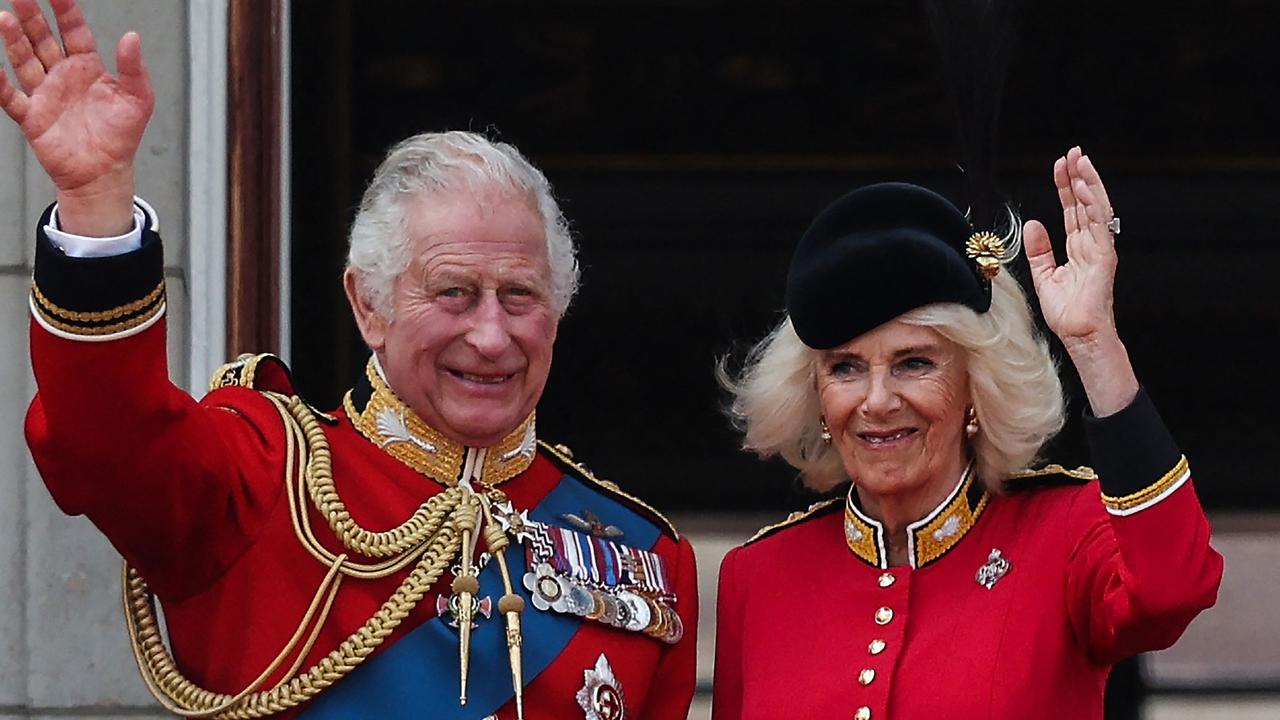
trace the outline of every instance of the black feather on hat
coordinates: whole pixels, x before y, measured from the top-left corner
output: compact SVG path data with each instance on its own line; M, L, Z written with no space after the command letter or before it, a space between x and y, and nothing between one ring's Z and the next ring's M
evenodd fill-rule
M798 336L809 348L828 349L842 344L912 309L939 302L959 303L983 314L991 304L991 280L1009 254L1004 240L989 232L973 232L993 228L1004 213L995 187L993 161L996 130L1007 60L1012 43L1014 0L924 0L939 50L949 98L955 111L970 207L967 214L936 192L908 183L883 183L864 187L845 195L823 210L804 233L793 255L786 286L786 307ZM1017 238L1016 222L1011 222L1007 235Z

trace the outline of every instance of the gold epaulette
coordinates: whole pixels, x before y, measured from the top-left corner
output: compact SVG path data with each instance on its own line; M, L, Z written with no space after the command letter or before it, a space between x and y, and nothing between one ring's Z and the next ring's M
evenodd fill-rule
M253 354L242 354L235 360L219 367L213 374L209 382L209 392L224 387L240 386L263 391L279 392L288 395L294 394L293 385L289 369L281 358L269 353ZM265 371L260 373L260 367Z
M1063 475L1077 480L1090 481L1098 478L1092 467L1080 466L1074 469L1070 469L1058 464L1050 464L1041 468L1021 470L1011 474L1010 479L1017 479L1057 475Z
M618 501L654 521L660 529L666 531L675 540L680 540L680 534L668 518L642 500L622 490L616 483L598 477L586 467L573 459L573 451L563 444L551 444L539 439L537 444L553 459L573 470L579 476L593 485L604 494Z
M1064 485L1078 485L1098 479L1092 467L1080 466L1072 470L1059 464L1050 464L1039 468L1022 470L1013 472L1004 482L1004 489L1007 491Z
M241 354L236 360L219 367L213 374L209 382L209 392L228 387L243 387L284 397L290 397L297 394L290 370L283 360L277 356L269 353L251 354ZM334 415L322 411L308 404L311 411L327 424L333 425L338 422Z
M748 545L784 529L821 515L833 505L839 502L842 498L831 498L826 500L819 501L812 504L806 509L792 512L782 521L765 526L755 533L744 545Z

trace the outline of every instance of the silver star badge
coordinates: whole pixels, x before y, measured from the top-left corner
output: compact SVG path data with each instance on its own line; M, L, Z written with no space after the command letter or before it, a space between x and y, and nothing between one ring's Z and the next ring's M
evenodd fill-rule
M529 519L527 510L516 512L511 502L508 501L494 505L495 517L504 532L514 537L518 543L533 536L529 533L529 528L538 527L539 523Z
M617 680L605 655L601 654L595 664L594 668L584 671L584 686L576 695L577 702L584 711L586 720L624 720L626 716L625 707L621 686Z

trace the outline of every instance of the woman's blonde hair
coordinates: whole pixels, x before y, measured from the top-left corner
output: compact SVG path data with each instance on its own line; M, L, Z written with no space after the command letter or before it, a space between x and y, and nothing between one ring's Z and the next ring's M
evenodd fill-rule
M1007 271L993 279L991 310L980 314L958 303L933 304L912 310L897 318L904 323L932 328L966 352L970 395L980 426L971 443L979 475L994 491L1013 472L1031 465L1044 445L1062 429L1065 419L1065 403L1057 368L1046 341L1035 326L1025 293ZM802 343L787 317L767 336L752 348L739 375L731 377L722 360L718 372L721 382L734 396L728 412L744 433L743 447L763 457L780 456L800 471L806 487L825 492L848 478L836 448L823 442L820 421L821 408L815 382L815 351Z

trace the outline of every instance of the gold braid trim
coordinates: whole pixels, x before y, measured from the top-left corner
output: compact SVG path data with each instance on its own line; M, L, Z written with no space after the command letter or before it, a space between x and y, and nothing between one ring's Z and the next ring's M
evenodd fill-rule
M1103 493L1102 498L1104 505L1113 510L1127 510L1149 502L1169 489L1188 471L1189 467L1186 457L1182 456L1174 467L1157 481L1146 487L1134 493L1123 496L1111 496Z
M744 545L753 543L778 530L799 522L838 501L840 497L814 502L806 509L791 512L784 520L768 525L758 530Z
M474 511L474 498L465 497L462 489L452 487L427 501L420 509L427 518L417 531L423 535L423 544L377 566L350 565L345 554L334 556L322 547L308 527L301 485L333 484L328 472L328 443L308 407L298 398L267 394L280 412L286 428L285 479L295 530L307 551L330 567L292 638L261 674L240 692L230 696L204 689L182 675L161 637L155 612L154 597L139 574L125 563L123 574L123 595L126 620L134 656L146 686L165 709L177 715L222 720L264 717L291 708L312 698L362 664L406 618L452 562L462 546L455 522L463 513ZM297 672L313 647L330 611L343 575L382 578L402 568L415 559L419 561L397 589L365 624L303 674ZM265 691L257 690L292 654L297 656L279 683ZM296 459L299 438L305 441L305 463ZM314 462L323 456L324 464ZM304 634L308 636L298 649Z
M158 301L165 292L165 284L162 279L159 284L145 296L139 299L112 309L101 311L76 311L65 309L55 304L44 295L37 285L32 284L32 292L37 302L46 315L75 322L99 322L116 319L136 312Z
M57 329L71 334L85 336L100 336L109 335L133 329L143 325L154 317L166 307L162 302L146 314L116 323L100 326L89 326L66 323L48 314L42 310L41 314L44 322Z
M387 531L377 532L364 529L352 519L333 482L331 458L322 427L302 402L291 397L289 409L300 425L308 447L312 452L307 464L306 479L307 490L316 508L327 519L329 526L347 548L364 556L382 558L403 554L421 546L438 528L441 511L435 500L442 495L435 496L422 504L404 523ZM458 494L447 491L441 494L456 498Z
M469 448L452 439L429 425L393 391L382 375L375 357L371 357L366 366L365 376L371 388L371 396L361 409L356 408L352 390L343 397L343 406L353 426L367 439L401 462L444 486L456 485L464 468ZM497 444L486 449L480 476L486 485L495 486L514 478L529 468L535 455L536 413L532 413Z
M1062 475L1088 481L1097 479L1096 473L1092 468L1085 466L1079 466L1074 470L1055 463L1036 469L1026 469L1013 472L1009 475L1009 479L1013 480L1056 475Z

